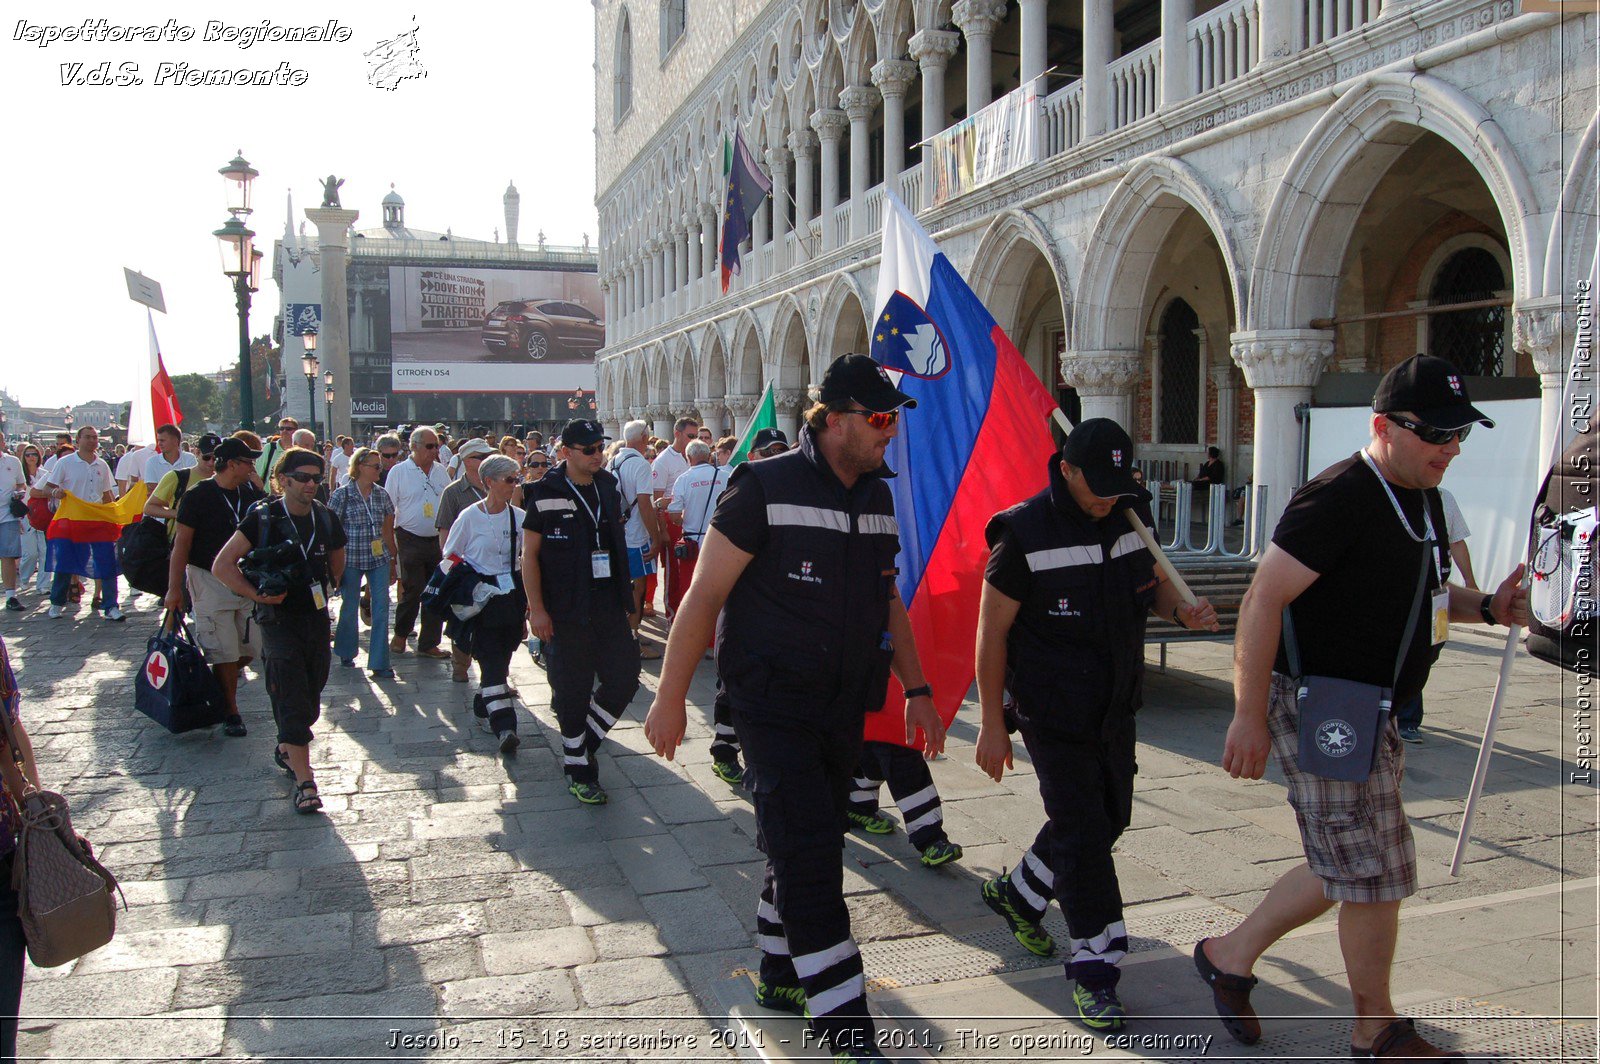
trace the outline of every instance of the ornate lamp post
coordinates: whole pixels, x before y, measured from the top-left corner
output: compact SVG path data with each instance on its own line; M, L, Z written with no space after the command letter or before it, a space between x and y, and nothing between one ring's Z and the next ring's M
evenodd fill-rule
M241 153L218 171L226 181L230 218L214 235L218 240L223 274L230 279L234 287L239 323L239 350L240 426L250 430L254 423L248 316L251 303L250 294L259 288L259 271L262 254L253 247L254 232L244 223L251 213L251 186L258 172L245 161Z
M307 380L308 396L308 419L312 424L312 431L315 431L315 386L320 370L318 359L316 355L316 331L309 331L302 337L305 350L302 360L303 372Z
M326 424L330 426L333 424L333 405L335 396L333 371L329 370L324 374L326 413Z

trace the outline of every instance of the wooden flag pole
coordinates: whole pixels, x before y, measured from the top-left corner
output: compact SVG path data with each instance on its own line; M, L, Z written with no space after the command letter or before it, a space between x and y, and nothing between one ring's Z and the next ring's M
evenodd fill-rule
M1519 625L1511 625L1504 648L1496 685L1484 729L1483 737L1466 801L1457 840L1450 864L1450 875L1458 876L1470 838L1477 803L1483 789L1494 744L1498 721L1522 630Z

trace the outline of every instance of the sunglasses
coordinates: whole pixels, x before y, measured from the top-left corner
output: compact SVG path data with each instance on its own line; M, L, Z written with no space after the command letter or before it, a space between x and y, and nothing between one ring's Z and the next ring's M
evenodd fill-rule
M874 429L883 430L895 425L899 416L899 409L886 412L881 412L858 409L843 410L842 413L860 415L864 417L869 425Z
M600 443L582 446L574 445L568 445L573 449L586 456L592 456L604 450L604 444Z
M1458 429L1445 430L1410 420L1394 414L1386 414L1386 419L1395 424L1410 431L1426 444L1437 446L1447 444L1454 440L1465 441L1473 427L1469 424Z
M541 469L548 468L549 464L548 462L541 461L539 462L528 462L525 467L531 469L536 468Z
M432 443L423 443L419 445L422 449L429 450L435 450L439 449L439 443L436 442Z
M291 472L283 475L288 479L299 484L321 484L325 478L320 474L316 474L299 472Z
M387 460L395 460L399 457L399 452L380 452L380 458Z
M508 485L516 485L520 483L520 478L513 476L509 476L501 478L501 482Z

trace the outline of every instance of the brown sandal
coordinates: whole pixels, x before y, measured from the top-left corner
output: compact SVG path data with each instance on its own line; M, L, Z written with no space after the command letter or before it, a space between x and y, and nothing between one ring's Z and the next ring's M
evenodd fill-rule
M1352 1045L1351 1056L1353 1060L1361 1060L1382 1058L1391 1059L1466 1059L1463 1053L1443 1050L1422 1038L1416 1031L1414 1019L1402 1017L1386 1026L1378 1035L1369 1049L1362 1049Z
M1210 939L1203 939L1194 949L1194 962L1201 977L1212 990L1214 1006L1223 1025L1233 1039L1243 1045L1255 1045L1261 1037L1260 1022L1249 1000L1249 995L1258 983L1257 977L1235 975L1223 972L1212 963L1204 952L1204 943Z

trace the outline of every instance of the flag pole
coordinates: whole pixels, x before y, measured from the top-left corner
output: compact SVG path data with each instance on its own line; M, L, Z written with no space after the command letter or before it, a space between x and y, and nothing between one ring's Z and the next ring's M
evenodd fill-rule
M1458 836L1449 868L1451 876L1458 876L1470 838L1477 804L1483 790L1495 740L1499 718L1522 630L1519 625L1512 625L1509 630L1503 651L1496 685L1484 730L1482 743L1479 750L1472 781L1466 800Z
M1149 529L1130 506L1123 511L1127 519L1169 582L1173 584L1186 604L1191 607L1198 604L1198 599L1183 577L1165 554ZM1064 434L1070 434L1073 427L1063 412L1058 408L1052 410L1052 418Z

